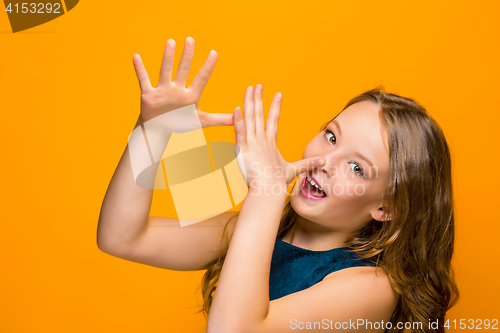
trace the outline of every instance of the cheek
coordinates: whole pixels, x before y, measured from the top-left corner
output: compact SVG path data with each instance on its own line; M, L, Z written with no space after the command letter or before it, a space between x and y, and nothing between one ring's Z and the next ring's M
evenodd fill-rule
M329 196L326 198L325 205L336 211L336 216L350 216L354 215L365 214L367 207L371 207L377 198L378 193L373 185L365 182L358 181L348 178L336 178L332 183L332 187Z
M339 205L343 205L347 204L350 205L359 204L363 202L366 197L366 189L364 185L357 182L355 182L347 178L335 178L330 182L329 195L328 200L334 204Z

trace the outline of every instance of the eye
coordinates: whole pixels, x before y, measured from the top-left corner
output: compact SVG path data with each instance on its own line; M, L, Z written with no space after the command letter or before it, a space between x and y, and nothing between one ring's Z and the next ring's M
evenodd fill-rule
M331 131L327 129L326 131L326 135L325 135L327 140L331 142L333 144L337 143L336 142L336 138L335 135Z
M364 179L365 175L363 168L356 162L350 162L352 171L358 176ZM328 141L333 144L336 144L336 138L332 131L331 132L328 128L324 131L326 132L325 136Z
M364 171L362 167L358 164L355 162L351 162L351 168L356 175L360 177L364 177Z

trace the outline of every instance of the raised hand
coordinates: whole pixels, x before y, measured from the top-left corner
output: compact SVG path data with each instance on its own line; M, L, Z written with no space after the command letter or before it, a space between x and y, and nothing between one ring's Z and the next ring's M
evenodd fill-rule
M199 110L198 104L204 88L208 81L215 66L217 59L217 54L213 49L209 54L204 64L189 86L185 87L189 73L194 53L194 38L187 37L185 43L183 53L173 81L172 80L173 63L175 51L175 41L170 38L167 42L162 61L158 85L155 89L152 86L150 80L141 58L138 54L133 54L133 60L134 66L141 90L141 114L144 122L167 112L189 105L195 104L202 127L215 126L233 125L233 115L220 113L207 113Z
M285 188L295 177L304 172L315 167L322 166L325 162L323 158L317 157L313 157L295 162L291 163L285 161L281 155L277 147L277 141L278 123L282 98L281 93L277 93L274 97L272 101L266 124L264 124L263 114L262 93L262 85L257 85L255 88L251 86L247 88L244 103L244 120L239 107L234 110L234 123L236 138L236 142L243 157L244 165L239 168L246 171L247 182L250 188L254 187L273 186L277 185Z

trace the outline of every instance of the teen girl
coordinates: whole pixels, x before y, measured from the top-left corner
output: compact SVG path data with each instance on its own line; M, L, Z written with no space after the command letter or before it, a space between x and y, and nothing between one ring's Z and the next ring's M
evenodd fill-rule
M239 107L231 114L214 114L197 111L202 126L234 125L237 144L241 150L245 168L249 191L240 212L228 212L186 227L180 227L177 219L149 216L153 190L139 187L134 183L127 146L112 178L102 205L97 234L98 247L104 252L124 259L173 270L207 270L203 280L204 312L208 316L206 332L223 333L263 332L276 333L305 329L309 332L322 332L326 330L361 332L405 331L422 332L443 332L444 315L459 299L451 265L454 243L454 217L450 155L443 131L422 106L410 99L384 92L381 88L373 89L351 99L338 115L326 123L306 147L301 161L289 164L280 156L276 141L282 96L278 92L274 97L265 123L263 118L262 85L247 88L244 101L244 118ZM194 40L187 37L181 61L172 81L175 41L167 41L157 89L152 87L140 57L134 54L133 60L141 90L141 114L136 126L163 113L191 104L196 105L216 63L216 54L213 50L189 87L185 88L194 50ZM300 120L301 126L307 126L315 112L307 111ZM287 186L296 178L293 189L287 194Z

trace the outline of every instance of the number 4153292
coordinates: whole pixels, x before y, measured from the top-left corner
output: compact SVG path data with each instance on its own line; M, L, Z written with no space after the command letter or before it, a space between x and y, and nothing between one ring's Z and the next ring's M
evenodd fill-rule
M451 321L447 319L444 324L444 327L454 329L498 329L498 319L492 319L491 321L488 319L483 320L479 319L471 319L467 320L465 319L461 319L458 321L455 319Z
M9 3L7 7L6 6L6 11L10 13L14 12L15 13L35 13L39 14L48 13L53 13L60 14L60 7L61 7L60 3L53 3L55 4L49 3L22 3L20 7L18 3L15 3L12 7L12 3Z

